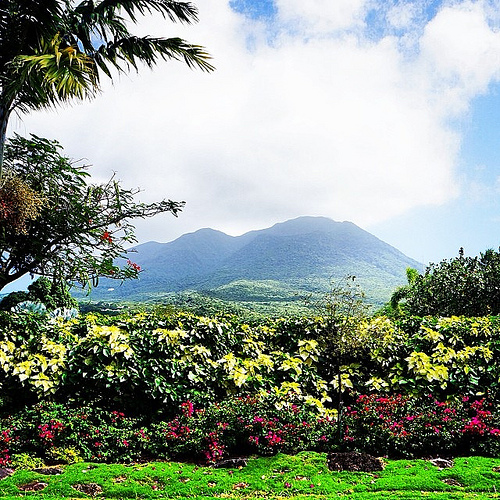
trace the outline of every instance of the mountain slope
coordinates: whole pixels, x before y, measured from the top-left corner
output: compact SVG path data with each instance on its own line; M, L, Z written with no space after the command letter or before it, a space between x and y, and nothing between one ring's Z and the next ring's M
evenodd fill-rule
M276 292L274 300L292 300L305 292L326 289L330 280L348 275L355 275L373 303L380 304L387 301L394 288L406 282L405 271L407 267L421 267L419 263L407 257L396 249L350 222L338 222L322 217L299 217L262 230L251 231L241 236L233 237L211 229L204 229L184 235L169 243L149 242L136 247L132 259L144 269L139 279L117 286L108 279L92 293L93 298L145 300L161 296L166 293L188 290L200 291L222 299L234 300L273 301L273 288Z

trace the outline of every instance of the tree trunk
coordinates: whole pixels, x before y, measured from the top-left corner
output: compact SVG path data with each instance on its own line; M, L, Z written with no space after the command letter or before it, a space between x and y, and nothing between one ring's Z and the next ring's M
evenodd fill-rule
M2 180L3 174L4 152L6 137L7 128L10 111L5 105L1 105L0 108L0 181Z

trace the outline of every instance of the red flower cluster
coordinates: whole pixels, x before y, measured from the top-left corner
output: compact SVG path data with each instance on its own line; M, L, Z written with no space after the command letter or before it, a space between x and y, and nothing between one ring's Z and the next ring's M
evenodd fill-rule
M477 414L471 418L469 422L467 422L462 430L463 433L467 433L475 435L483 435L485 434L500 435L500 429L492 428L488 425L491 420L493 414L489 411L484 409L484 399L474 401L471 405L471 407Z
M191 401L188 401L181 404L181 410L184 416L188 418L191 418L193 414L194 409L193 405Z
M45 444L50 446L54 446L54 440L57 434L59 434L66 427L60 422L55 420L51 420L49 424L38 425L39 432L39 436Z
M141 267L136 263L130 260L130 259L126 261L128 262L127 263L128 267L135 271L139 272L141 271Z
M101 240L104 241L109 242L107 243L112 243L112 237L110 233L106 230L101 236Z
M10 216L12 211L12 208L10 203L8 204L5 200L1 199L0 202L0 219L4 219L5 220L9 219Z
M172 421L167 423L168 429L163 429L164 437L169 441L176 439L184 439L188 436L191 431L189 427L181 424L177 418Z
M215 431L210 433L206 439L208 442L208 450L205 451L205 455L206 459L210 462L215 462L222 459L224 452L225 446L219 443L219 438L218 433Z
M111 413L111 421L112 423L116 423L119 421L124 419L125 418L125 414L123 412L113 411Z
M5 449L0 449L0 466L5 466L9 463L10 459L8 444L12 441L12 437L10 435L10 429L7 429L0 432L0 446Z
M357 400L353 408L347 407L346 417L351 428L347 427L344 441L355 441L361 448L369 441L369 447L379 452L400 454L404 456L415 456L435 448L445 448L451 452L469 453L482 447L500 446L493 443L488 446L488 440L500 438L500 425L485 399L473 400L467 397L445 401L438 401L431 395L424 398L418 398L398 395L385 397L374 395L361 395Z

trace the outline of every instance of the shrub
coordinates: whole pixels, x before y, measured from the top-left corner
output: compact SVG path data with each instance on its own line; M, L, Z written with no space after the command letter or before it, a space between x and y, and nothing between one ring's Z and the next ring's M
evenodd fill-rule
M94 461L116 461L125 462L141 458L144 450L144 442L138 421L117 411L109 411L89 406L72 408L58 403L42 403L29 408L5 420L10 424L11 433L16 437L15 451L32 453L49 461L61 461L69 463L83 460Z
M431 396L420 398L399 395L385 396L373 394L359 396L354 404L349 408L347 413L348 427L344 439L347 446L370 453L402 457L413 457L449 454L479 454L496 455L500 449L500 413L494 410L494 406L484 399L472 399L467 396L446 401L440 401Z
M202 409L195 409L190 402L183 403L181 414L172 420L153 424L151 435L154 440L152 446L156 454L163 454L171 458L182 456L197 456L214 463L230 455L257 453L261 455L270 455L278 452L295 453L302 450L320 450L333 449L338 441L337 428L335 419L319 409L304 398L292 393L282 395L276 392L256 395L233 397Z
M73 401L78 405L92 404L139 418L171 419L181 403L189 400L197 407L204 407L231 396L272 391L274 387L294 387L325 405L336 406L335 392L352 390L356 392L385 392L420 396L431 393L440 399L459 394L474 397L484 392L489 400L500 399L500 324L497 318L405 318L396 322L382 316L358 322L355 334L364 341L354 350L344 353L340 366L338 356L320 347L325 323L321 318L293 319L270 321L265 325L240 324L236 318L210 319L183 313L164 314L157 312L112 317L90 314L73 319L29 314L0 313L0 405L10 410L40 401Z
M44 466L44 462L38 457L34 457L27 453L22 453L18 454L15 454L11 457L10 464L14 469L29 470L42 467Z

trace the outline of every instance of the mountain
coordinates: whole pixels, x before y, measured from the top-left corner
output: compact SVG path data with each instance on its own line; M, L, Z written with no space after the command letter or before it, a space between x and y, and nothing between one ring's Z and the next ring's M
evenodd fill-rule
M262 230L255 230L236 237L208 228L184 235L169 243L148 242L132 249L130 258L143 268L139 279L121 284L106 279L92 293L92 299L137 300L158 300L172 292L196 291L224 300L267 302L296 300L310 293L326 290L332 278L354 275L372 303L380 305L387 301L396 287L406 282L406 267L422 268L420 264L351 222L337 222L325 217L299 217Z

